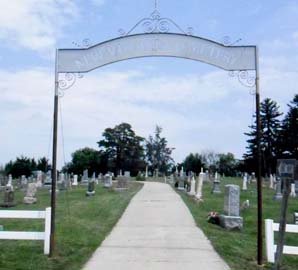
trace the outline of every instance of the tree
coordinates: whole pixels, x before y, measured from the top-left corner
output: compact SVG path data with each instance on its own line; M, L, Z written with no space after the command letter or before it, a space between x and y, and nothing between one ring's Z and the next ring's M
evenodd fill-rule
M154 138L151 134L146 142L145 148L146 150L146 156L147 162L148 162L151 169L156 172L158 176L159 172L166 173L174 161L171 156L173 150L174 149L167 146L168 142L165 137L161 137L162 128L158 126L157 125L154 134Z
M279 143L280 147L280 153L283 157L292 158L298 159L298 94L296 94L290 104L288 104L289 110L282 123L282 127L280 139Z
M130 124L126 123L122 123L112 128L107 128L103 133L104 139L99 141L98 145L105 153L108 158L108 166L109 170L114 171L117 175L120 170L126 170L130 171L133 175L137 175L139 170L144 170L145 166L144 159L144 149L142 145L144 138L136 135L132 128Z
M96 173L102 172L103 173L107 172L107 159L104 153L88 147L85 147L85 148L77 150L72 154L72 161L66 165L63 169L63 171L70 173L78 174L82 174L84 170L88 169L89 176L91 176L91 174Z
M260 108L261 132L261 137L260 139L262 155L262 168L264 172L269 174L275 171L277 155L278 153L278 140L280 133L280 122L279 117L283 114L279 111L279 107L276 102L268 98L262 101ZM245 162L249 171L256 171L258 166L257 140L256 119L254 124L248 127L252 130L244 134L249 137L248 141L247 152L244 156ZM254 118L256 118L254 114Z
M218 163L217 167L220 174L224 174L226 176L236 176L236 169L238 164L237 161L232 153L228 153L226 154L219 154L218 157Z
M51 169L51 165L49 164L49 160L45 157L41 157L43 158L38 159L37 164L37 170L43 171L45 173Z
M17 157L15 161L11 161L5 165L5 172L7 175L10 174L14 177L20 177L23 175L25 175L27 177L31 176L32 172L36 170L37 170L37 165L33 157L32 159L22 156L21 157Z
M206 150L202 152L201 155L202 160L206 167L208 168L209 172L216 172L214 171L218 170L218 166L217 168L219 158L219 154L214 152L215 151L208 150Z
M203 167L204 169L204 164L202 160L202 158L198 153L192 154L194 153L190 153L184 160L182 165L183 165L185 171L188 172L192 171L193 172L197 174L201 172L201 168Z

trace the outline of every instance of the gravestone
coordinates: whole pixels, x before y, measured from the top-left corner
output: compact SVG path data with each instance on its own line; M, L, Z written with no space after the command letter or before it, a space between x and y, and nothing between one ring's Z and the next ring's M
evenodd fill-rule
M51 174L51 170L48 170L46 174L46 178L44 182L44 187L49 188L51 188L52 182Z
M124 173L124 177L130 178L130 171L125 171Z
M58 189L62 191L62 190L66 190L67 188L66 189L65 175L64 173L60 173L59 175L57 185L58 183Z
M37 202L36 194L37 190L37 186L36 183L29 183L27 188L26 195L24 198L23 202L26 204L33 204Z
M178 190L185 190L185 184L184 177L182 177L181 174L178 178Z
M294 220L294 224L298 225L298 212L294 212L293 216Z
M128 178L124 176L119 176L118 175L117 180L116 190L121 191L119 190L124 190L128 189L128 184L129 178Z
M197 186L196 195L195 193L195 198L199 200L202 200L202 191L203 185L205 174L204 172L203 174L203 169L201 169L201 171L199 175Z
M297 195L298 193L298 180L296 180L294 181L295 185L295 191Z
M251 177L251 182L254 183L256 182L256 177L255 172L252 172Z
M188 195L193 196L196 194L195 189L196 182L194 176L192 176L190 183L190 192L189 190Z
M221 193L220 186L220 179L218 178L218 174L216 171L215 176L215 178L213 182L213 184L212 193L219 194Z
M242 190L245 191L247 190L247 184L248 180L247 173L245 173L243 177L243 181Z
M297 197L296 196L295 187L295 183L292 183L291 185L291 189L290 196L293 198Z
M88 188L86 192L86 196L94 196L95 194L95 181L94 181L91 179L88 184Z
M73 177L73 181L72 186L78 186L78 175L74 175Z
M6 186L8 187L12 187L12 176L10 173L8 176L8 181Z
M234 229L242 229L243 225L243 219L240 215L240 187L236 185L226 185L225 187L224 208L224 214L219 216L221 226L229 230Z
M36 186L37 188L41 188L43 184L42 183L42 171L37 171L37 175Z
M112 175L108 174L106 174L104 178L104 187L107 188L111 188L112 186Z
M83 175L81 180L81 184L84 185L88 185L89 184L88 169L87 169L83 171Z
M280 179L279 178L276 182L276 192L274 196L274 200L282 200L283 196L281 190L281 186L282 184Z
M4 200L3 202L0 206L3 207L12 207L16 205L15 201L14 200L14 191L12 186L6 186L4 193Z
M273 176L274 175L270 174L270 184L269 188L274 189L274 181Z
M22 175L21 178L21 183L22 187L25 187L28 183L28 181L25 175Z

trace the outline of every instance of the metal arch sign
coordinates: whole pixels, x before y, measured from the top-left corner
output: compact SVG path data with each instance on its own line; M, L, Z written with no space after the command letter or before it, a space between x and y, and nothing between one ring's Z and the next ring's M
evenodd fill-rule
M202 38L183 34L165 33L151 33L149 34L138 34L121 37L98 44L88 48L72 49L59 49L57 53L57 73L84 73L109 64L120 61L129 59L154 56L183 58L203 62L229 71L240 70L256 70L256 46L225 46L219 43Z

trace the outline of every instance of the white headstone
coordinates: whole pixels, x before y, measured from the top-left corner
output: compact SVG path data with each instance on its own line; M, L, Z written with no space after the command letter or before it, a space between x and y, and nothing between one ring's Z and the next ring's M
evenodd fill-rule
M10 174L9 173L7 185L6 186L8 187L12 187L12 175Z
M290 196L294 198L295 196L296 198L295 184L296 183L292 183L291 186L291 191Z
M197 188L196 192L195 197L200 200L202 199L202 192L204 177L205 175L202 171L199 175L198 181Z
M74 186L78 186L78 175L74 175L73 180L72 186L73 185Z
M247 184L248 178L247 177L247 173L245 173L243 177L243 183L242 190L246 191L247 189Z
M190 192L188 194L192 196L194 196L196 194L195 189L196 182L194 177L193 175L190 183Z
M274 175L270 174L270 179L269 177L270 181L270 186L268 186L272 189L274 189L274 183L273 176Z

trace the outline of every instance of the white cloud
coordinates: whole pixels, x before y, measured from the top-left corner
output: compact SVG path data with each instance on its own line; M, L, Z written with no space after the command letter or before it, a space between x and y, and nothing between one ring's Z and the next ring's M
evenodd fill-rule
M62 35L62 28L79 15L78 8L73 1L65 0L54 1L50 0L16 0L12 1L0 1L0 39L11 46L19 46L43 53L53 50L57 39Z
M160 76L153 78L144 74L140 71L117 72L109 70L87 74L83 79L78 80L72 88L66 91L64 96L61 100L65 141L65 149L67 160L73 151L80 147L87 145L94 147L102 132L107 127L111 127L124 121L131 123L138 134L147 137L154 129L155 124L161 125L164 129L164 134L168 139L171 146L176 147L174 156L178 162L189 152L196 152L208 148L225 152L234 152L239 158L245 150L245 137L243 133L251 122L251 116L254 110L253 103L253 97L249 95L249 91L241 86L236 79L229 78L227 73L218 71L202 75ZM4 163L21 154L38 157L45 155L50 157L49 150L51 139L53 92L53 74L47 70L36 69L14 73L0 71L0 101L3 105L0 109L0 124L6 132L1 132L0 139L1 158L0 163ZM280 102L287 103L292 97L295 92L295 82L298 74L266 69L262 72L261 83L262 97L269 96ZM60 142L59 165L63 164L62 145L60 129ZM281 91L280 86L287 87L289 91Z

